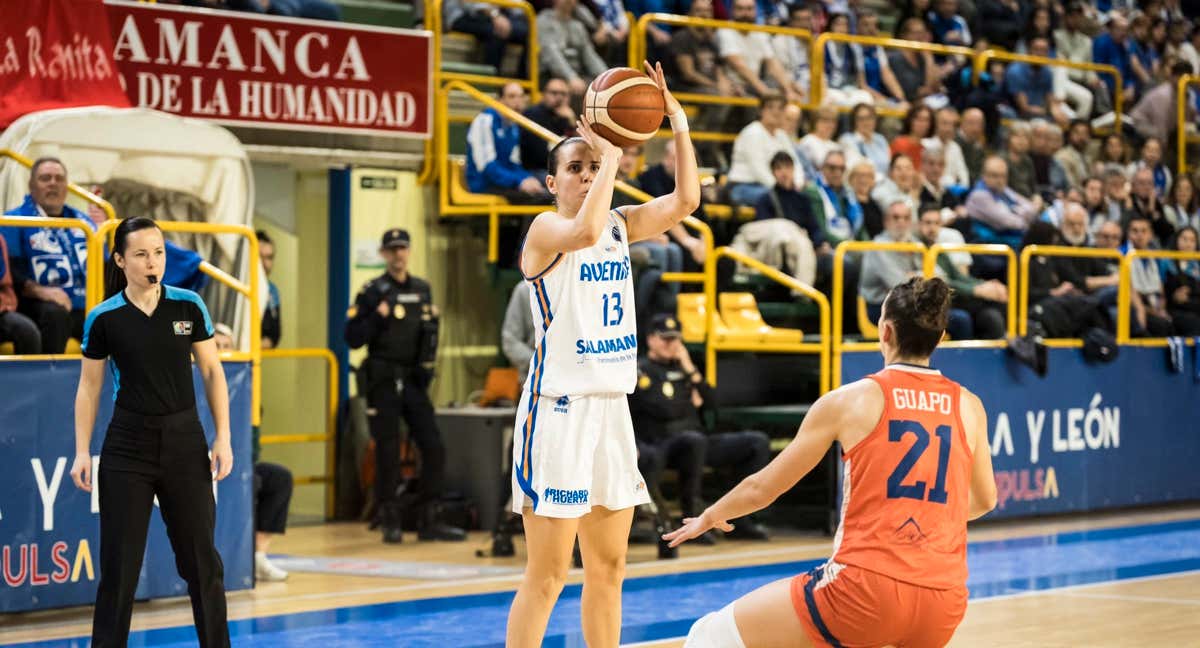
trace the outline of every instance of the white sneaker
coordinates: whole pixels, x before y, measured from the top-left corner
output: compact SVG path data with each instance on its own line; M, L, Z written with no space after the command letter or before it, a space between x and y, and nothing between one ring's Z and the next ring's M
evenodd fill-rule
M257 580L269 582L279 582L287 580L289 573L271 563L267 556L264 552L255 552L255 572Z

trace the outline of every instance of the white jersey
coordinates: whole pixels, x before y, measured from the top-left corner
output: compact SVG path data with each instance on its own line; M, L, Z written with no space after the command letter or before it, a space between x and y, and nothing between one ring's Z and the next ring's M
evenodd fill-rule
M560 253L546 269L527 279L530 283L530 301L536 336L536 343L525 388L526 392L555 397L633 392L637 377L637 349L636 322L626 222L618 210L610 210L608 226L595 245L569 253Z

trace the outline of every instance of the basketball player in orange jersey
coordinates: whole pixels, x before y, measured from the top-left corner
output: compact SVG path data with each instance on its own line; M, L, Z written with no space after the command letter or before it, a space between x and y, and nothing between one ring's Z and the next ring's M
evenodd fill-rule
M674 546L713 528L732 529L728 522L766 507L812 469L835 440L842 446L844 463L841 521L830 560L809 572L763 586L693 624L685 648L761 648L817 646L865 646L936 647L949 642L967 607L966 523L992 510L997 500L984 409L977 396L929 367L929 358L945 332L951 294L943 280L914 278L892 289L883 305L879 328L881 349L886 365L882 371L826 394L812 406L792 443L770 464L742 482L702 514L666 537Z
M515 423L513 509L523 516L528 563L509 615L506 640L510 648L540 647L552 609L565 583L577 535L583 560L582 631L590 648L617 648L620 639L621 593L633 506L650 501L637 464L637 453L627 400L637 381L636 324L628 244L660 235L693 212L700 201L699 175L683 109L667 90L661 66L645 65L649 76L662 94L678 154L675 191L644 204L610 210L621 150L595 133L586 119L578 124L581 137L561 141L549 154L548 190L556 197L556 210L542 213L531 223L518 263L530 287L536 345Z

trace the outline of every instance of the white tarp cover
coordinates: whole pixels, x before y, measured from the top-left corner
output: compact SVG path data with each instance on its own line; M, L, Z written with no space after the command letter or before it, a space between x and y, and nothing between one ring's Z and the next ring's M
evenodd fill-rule
M84 187L123 179L169 192L185 193L201 203L205 222L252 225L253 181L248 158L238 139L220 125L142 108L123 109L95 106L38 112L21 117L0 135L0 148L8 148L34 159L47 155L63 159L71 181ZM248 279L247 251L244 237L233 235L195 238L195 247L206 259L244 281ZM19 204L28 190L28 170L6 158L0 158L0 205L6 210ZM220 299L223 315L213 317L244 324L244 300ZM188 220L187 212L180 210L180 214L167 214L167 218ZM82 208L84 203L72 197L71 203ZM264 304L266 295L264 278L262 297ZM138 215L118 213L119 217Z

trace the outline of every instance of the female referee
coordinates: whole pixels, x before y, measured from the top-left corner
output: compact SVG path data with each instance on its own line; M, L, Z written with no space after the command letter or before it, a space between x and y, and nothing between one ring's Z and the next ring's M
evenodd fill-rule
M523 515L528 562L508 618L507 643L510 648L540 647L551 611L566 579L577 534L584 565L582 628L587 644L595 648L615 648L619 643L622 581L633 506L650 501L637 466L636 448L626 395L634 390L637 377L636 332L628 244L663 233L698 208L700 193L698 171L683 109L667 90L661 66L646 70L661 91L672 126L678 157L675 192L642 204L609 211L621 150L593 132L586 119L578 124L581 137L560 141L549 153L548 189L556 198L556 211L543 212L532 222L518 263L530 286L537 341L515 425L513 510Z
M142 564L153 500L157 496L180 576L187 582L199 644L206 648L229 647L222 562L214 544L215 505L212 479L223 480L232 470L227 386L213 338L213 325L203 301L193 292L161 285L165 260L164 236L152 219L137 216L120 222L105 277L107 299L89 313L84 326L82 370L75 403L76 455L71 474L77 486L90 493L92 486L90 445L106 359L111 356L115 401L114 411L99 458L100 577L94 614L92 645L98 648L127 645L134 597ZM196 411L191 362L193 354L200 369L216 429L211 462L204 433Z
M984 515L996 505L996 494L984 407L978 397L929 366L929 358L946 332L952 290L940 279L913 278L893 288L884 301L878 330L885 369L820 397L807 414L794 440L767 467L748 477L699 516L665 537L675 546L712 528L732 530L727 522L766 507L812 469L836 440L840 444L844 461L842 516L830 560L807 573L769 583L694 623L684 648L797 648L809 646L942 646L948 643L967 609L967 521Z

